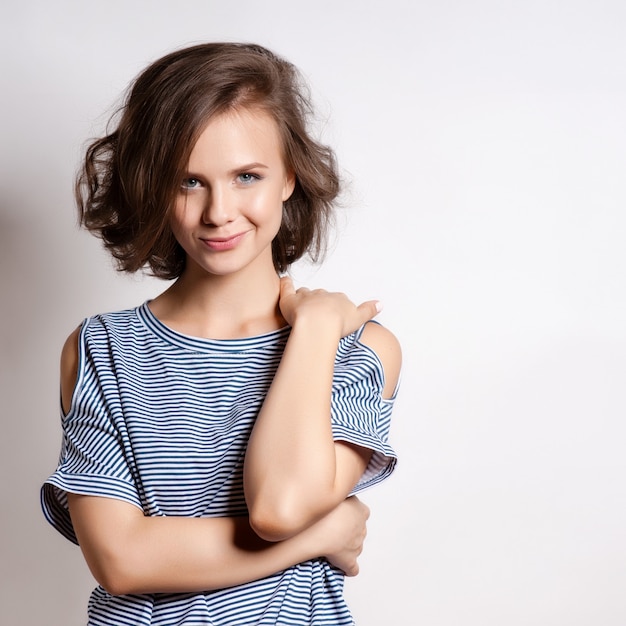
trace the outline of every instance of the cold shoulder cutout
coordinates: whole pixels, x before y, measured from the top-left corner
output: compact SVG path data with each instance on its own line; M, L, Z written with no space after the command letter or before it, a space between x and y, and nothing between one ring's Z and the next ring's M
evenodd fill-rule
M365 324L359 336L359 341L366 346L372 349L380 359L384 374L384 386L382 394L384 399L390 399L394 397L398 388L402 363L402 355L400 343L393 333L379 323L374 321Z
M67 338L62 349L60 363L60 383L61 405L63 411L66 415L70 411L71 402L77 379L79 364L79 337L82 326L78 326Z

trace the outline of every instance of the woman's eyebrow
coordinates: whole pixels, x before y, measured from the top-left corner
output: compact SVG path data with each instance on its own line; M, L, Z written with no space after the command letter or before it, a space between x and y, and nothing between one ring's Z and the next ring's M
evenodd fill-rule
M259 162L252 162L254 163L244 164L233 169L229 172L232 174L236 174L248 170L261 168L264 169L269 169L269 166Z
M243 164L232 169L227 172L228 176L233 176L250 170L257 169L270 169L269 166L259 162L251 162L253 163ZM203 175L201 174L199 169L188 168L184 173L184 177L188 178L192 178L203 179Z

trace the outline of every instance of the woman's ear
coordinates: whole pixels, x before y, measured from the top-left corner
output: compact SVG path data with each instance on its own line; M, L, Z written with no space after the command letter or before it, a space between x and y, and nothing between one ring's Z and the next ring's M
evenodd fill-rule
M285 178L285 182L283 191L282 200L284 202L289 199L293 192L295 188L296 178L295 172L290 170L286 172Z

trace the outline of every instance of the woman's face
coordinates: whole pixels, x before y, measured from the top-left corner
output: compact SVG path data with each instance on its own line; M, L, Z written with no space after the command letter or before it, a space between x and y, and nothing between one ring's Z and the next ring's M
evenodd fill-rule
M271 244L281 225L283 204L294 190L295 176L285 168L278 126L270 115L258 109L242 109L222 114L210 120L192 150L171 218L171 226L174 236L187 254L186 272L193 265L212 275L226 275L236 273L247 268L273 266Z

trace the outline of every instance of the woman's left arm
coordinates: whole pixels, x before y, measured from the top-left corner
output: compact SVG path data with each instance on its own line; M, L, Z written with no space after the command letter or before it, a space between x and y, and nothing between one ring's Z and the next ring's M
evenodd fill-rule
M356 330L378 313L377 303L371 300L356 307L344 294L302 289L295 291L290 279L282 278L280 305L283 315L292 328L282 359L251 434L244 466L244 484L251 525L263 539L277 541L293 536L324 516L346 498L365 470L371 455L370 450L344 442L334 441L331 423L331 396L335 358L340 338ZM376 352L382 362L385 375L384 397L391 396L396 386L400 369L401 354L399 345L393 334L381 326L370 323L364 330L361 340Z

